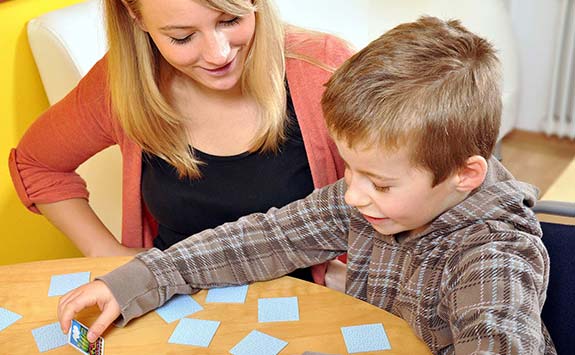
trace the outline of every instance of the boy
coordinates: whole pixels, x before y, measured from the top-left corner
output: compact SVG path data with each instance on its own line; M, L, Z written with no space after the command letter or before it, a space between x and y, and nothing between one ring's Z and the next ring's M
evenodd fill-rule
M434 353L554 354L555 350L540 317L548 281L549 259L540 238L540 225L528 207L535 201L537 189L516 181L491 155L497 138L501 111L498 62L491 44L464 29L457 21L444 22L428 16L415 22L397 26L348 60L329 80L322 104L328 127L346 164L345 179L283 208L251 216L193 236L164 252L153 249L98 280L61 298L58 313L64 332L76 312L97 302L104 310L91 329L91 340L116 319L120 325L159 306L177 293L192 293L200 289L276 278L293 270L335 258L348 251L346 293L403 317Z

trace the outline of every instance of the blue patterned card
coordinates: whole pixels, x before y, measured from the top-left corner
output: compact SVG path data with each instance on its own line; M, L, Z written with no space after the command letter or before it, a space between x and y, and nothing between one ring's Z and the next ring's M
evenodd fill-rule
M254 330L244 338L230 350L230 353L234 355L277 355L288 343L280 339L276 338L255 330Z
M20 319L22 316L16 313L10 311L4 308L0 307L0 331L1 331L8 327Z
M235 286L216 288L209 289L206 298L205 303L245 303L246 298L248 289L248 285L243 285L241 286Z
M263 298L258 299L258 322L271 322L294 321L299 321L299 316L298 299L295 295L294 297Z
M189 345L204 347L208 347L216 332L220 324L219 321L204 320L196 319L185 318L181 319L171 336L168 342L171 343Z
M161 307L156 309L156 313L158 313L162 319L168 323L170 323L176 320L181 319L187 316L195 313L199 311L203 310L203 307L198 303L189 295L176 295Z
M387 350L392 349L383 326L380 322L376 324L372 324L344 327L341 328L341 329L347 349L348 353L352 353Z
M39 351L42 352L48 351L66 345L68 341L67 335L62 333L62 331L58 322L56 322L51 324L31 330L33 336Z
M51 279L48 295L49 297L54 296L58 296L63 295L72 290L78 287L88 283L90 280L90 272L80 272L76 273L72 273L68 274L56 275L52 276Z

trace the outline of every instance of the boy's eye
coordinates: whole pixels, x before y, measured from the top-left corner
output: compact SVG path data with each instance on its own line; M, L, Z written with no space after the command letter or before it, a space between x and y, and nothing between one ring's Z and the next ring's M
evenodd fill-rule
M375 190L379 192L388 192L390 188L390 186L379 186L375 184L373 184Z
M183 38L178 38L170 37L171 42L174 44L178 45L182 45L188 43L191 39L193 35L193 33Z
M221 21L221 24L225 26L232 26L238 24L240 20L240 17L237 16L229 20Z

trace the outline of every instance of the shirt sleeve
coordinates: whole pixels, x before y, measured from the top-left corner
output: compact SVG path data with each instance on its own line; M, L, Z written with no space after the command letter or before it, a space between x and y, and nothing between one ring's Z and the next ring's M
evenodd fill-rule
M349 220L349 207L345 203L343 197L345 185L342 180L334 184L316 191L306 198L292 203L280 209L273 208L265 214L253 214L210 230L191 236L163 252L156 249L140 254L131 262L99 278L108 285L120 305L122 315L117 324L122 325L135 318L160 306L176 294L196 292L200 289L241 284L272 279L286 274L296 269L313 265L332 259L346 251Z
M440 307L449 321L453 338L455 354L541 354L545 352L545 331L540 315L545 297L545 291L547 287L549 267L547 254L539 238L520 237L514 240L494 235L491 243L468 250L452 263L452 267L448 272L451 276L444 285L443 298L440 303ZM502 239L509 239L506 241L497 241Z
M105 59L101 59L67 96L44 112L29 128L21 140L17 148L10 151L9 166L12 179L18 195L26 207L37 213L34 203L49 203L74 198L89 198L85 182L75 171L78 166L90 157L107 147L116 143L116 133L112 123L109 96L106 84L107 73Z

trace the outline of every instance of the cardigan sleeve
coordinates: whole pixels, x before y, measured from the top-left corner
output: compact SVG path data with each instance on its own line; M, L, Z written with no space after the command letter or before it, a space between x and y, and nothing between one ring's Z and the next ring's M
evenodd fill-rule
M343 176L344 170L343 162L333 141L329 136L321 107L321 99L327 82L332 74L332 70L336 69L348 58L352 55L352 48L344 41L334 36L326 34L311 34L307 32L288 32L286 39L286 46L288 54L286 62L286 72L296 112L301 129L315 187L319 188L334 182Z
M75 171L78 166L96 153L117 142L117 135L111 117L111 110L106 82L107 78L106 65L104 56L67 96L44 112L29 128L16 148L11 150L9 160L10 174L19 197L27 208L38 213L35 203L49 203L74 198L89 198L85 182Z

